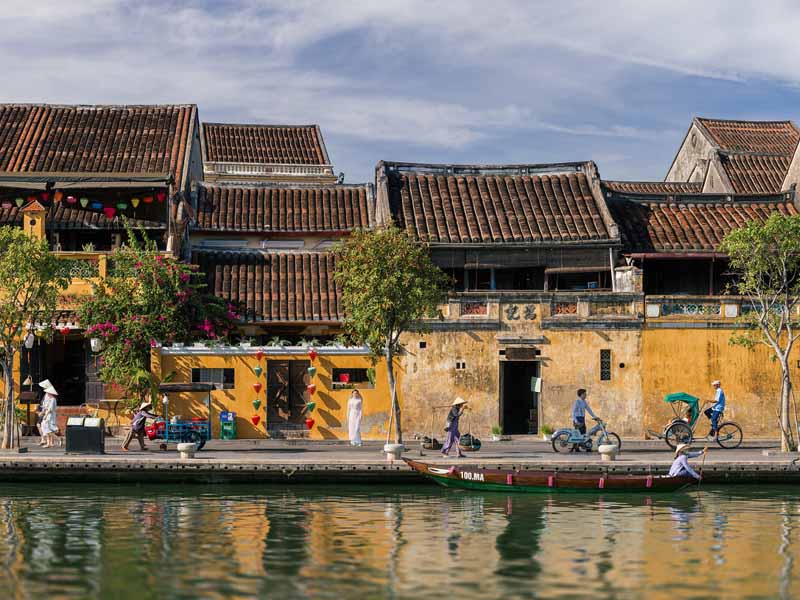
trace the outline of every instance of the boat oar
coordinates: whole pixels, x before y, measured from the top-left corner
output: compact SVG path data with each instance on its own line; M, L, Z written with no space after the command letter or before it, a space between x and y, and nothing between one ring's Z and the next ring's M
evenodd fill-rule
M699 471L700 476L700 480L698 482L698 491L702 482L703 473L704 465L706 459L708 447L707 443L703 450L703 458L701 462L700 473Z

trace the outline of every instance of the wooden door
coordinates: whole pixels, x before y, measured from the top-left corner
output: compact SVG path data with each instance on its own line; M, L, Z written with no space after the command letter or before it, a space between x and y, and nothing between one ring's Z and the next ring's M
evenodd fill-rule
M302 425L305 419L304 410L306 402L307 369L311 363L306 360L267 360L267 424L269 429L292 428Z

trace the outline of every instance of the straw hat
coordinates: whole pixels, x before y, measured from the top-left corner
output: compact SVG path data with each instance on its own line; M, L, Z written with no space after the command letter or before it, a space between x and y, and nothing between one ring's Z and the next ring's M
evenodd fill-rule
M152 408L152 403L150 402L144 402L139 406L138 410L141 411L147 410L148 408Z
M686 443L681 443L679 444L678 444L675 450L675 454L676 458L678 456L685 451L687 451L690 449L691 445Z
M452 402L451 406L455 406L468 403L467 402L467 401L460 397L458 397Z
M45 379L38 384L44 391L46 393L53 395L58 396L58 392L56 390L53 386L49 379Z

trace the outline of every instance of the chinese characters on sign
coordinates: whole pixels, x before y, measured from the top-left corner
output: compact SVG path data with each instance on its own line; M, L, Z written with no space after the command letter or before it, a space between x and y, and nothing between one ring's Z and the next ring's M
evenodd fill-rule
M510 321L519 320L521 316L520 313L520 306L516 305L510 305L505 308L506 319ZM522 308L522 317L526 320L534 320L536 317L536 307L533 305L524 305Z

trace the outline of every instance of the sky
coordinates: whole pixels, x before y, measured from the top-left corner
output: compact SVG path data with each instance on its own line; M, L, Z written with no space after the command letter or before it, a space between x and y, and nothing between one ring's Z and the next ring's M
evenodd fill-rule
M662 180L694 116L736 119L799 119L800 81L800 11L793 2L667 1L540 2L474 1L256 1L169 2L97 0L0 0L0 101L94 104L197 103L202 121L320 125L335 169L345 173L347 182L372 181L378 160L444 163L538 163L595 160L604 179Z

